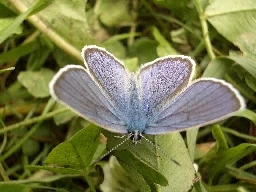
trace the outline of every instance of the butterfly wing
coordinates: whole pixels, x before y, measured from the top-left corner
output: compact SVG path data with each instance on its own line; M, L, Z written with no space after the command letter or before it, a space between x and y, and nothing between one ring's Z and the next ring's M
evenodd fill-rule
M172 98L184 88L186 87L189 81L191 81L193 73L194 73L195 65L194 61L189 57L181 55L179 56L169 56L158 59L150 63L146 64L142 67L137 75L138 80L141 93L143 110L149 117L154 116L154 112L160 110L166 103L168 101Z
M146 134L159 134L166 133L174 131L180 131L192 127L197 126L201 126L219 121L231 116L236 112L245 109L245 104L244 100L241 96L238 91L229 84L224 81L211 78L202 78L202 79L195 81L185 90L171 102L162 108L162 111L159 111L155 116L153 120L149 123L149 127L145 131Z
M129 97L128 93L129 83L129 73L125 69L123 64L110 53L103 48L95 46L85 46L82 51L82 55L85 61L85 64L91 76L94 80L111 99L123 115L125 118L127 110L127 104Z
M53 79L50 84L50 91L52 96L63 104L67 106L86 119L94 123L111 131L116 132L123 133L127 133L127 129L125 123L122 119L118 109L116 109L114 104L108 96L104 94L104 93L97 84L93 81L91 77L88 73L83 67L76 65L68 65L60 70Z

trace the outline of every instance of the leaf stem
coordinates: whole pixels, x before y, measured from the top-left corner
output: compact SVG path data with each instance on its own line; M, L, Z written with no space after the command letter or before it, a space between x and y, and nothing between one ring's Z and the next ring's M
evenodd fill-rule
M33 16L27 18L27 20L45 35L50 39L59 47L64 51L78 60L83 62L80 51L79 51L72 45L64 39L61 36L54 32L55 31L48 26L37 16L33 15ZM28 8L19 0L9 0L10 3L21 13L25 12Z

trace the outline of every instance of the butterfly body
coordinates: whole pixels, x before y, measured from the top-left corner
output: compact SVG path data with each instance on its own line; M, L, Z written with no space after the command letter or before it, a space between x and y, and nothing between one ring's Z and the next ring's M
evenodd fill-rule
M50 84L50 92L53 97L89 121L94 123L110 131L121 133L130 133L135 145L141 137L141 134L149 134L154 135L168 133L175 131L180 131L197 126L201 126L213 123L231 116L245 108L245 101L237 90L231 85L225 81L212 78L203 78L193 81L192 78L195 68L195 62L189 57L181 55L164 57L143 65L136 73L132 73L126 70L123 64L110 53L104 49L96 46L86 46L82 51L82 55L85 61L86 69L81 66L73 65L68 65L60 70L53 79Z

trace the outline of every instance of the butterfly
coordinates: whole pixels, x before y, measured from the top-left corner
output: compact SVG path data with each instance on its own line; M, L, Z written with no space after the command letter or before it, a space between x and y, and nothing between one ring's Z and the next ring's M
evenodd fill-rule
M82 49L82 55L86 68L78 65L68 65L59 70L50 83L49 87L52 97L74 111L87 120L95 124L112 132L120 133L124 134L128 133L135 144L140 140L143 134L155 135L169 133L176 131L182 131L197 126L202 126L214 123L229 117L245 108L245 101L238 91L230 84L222 80L211 78L202 78L192 81L192 77L195 70L195 63L190 57L181 55L169 56L163 57L142 65L136 73L130 72L126 69L122 62L103 48L98 47L94 45L86 46Z

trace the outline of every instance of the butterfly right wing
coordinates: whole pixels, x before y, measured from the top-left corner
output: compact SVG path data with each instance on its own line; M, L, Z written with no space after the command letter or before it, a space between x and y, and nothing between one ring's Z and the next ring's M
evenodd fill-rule
M162 108L154 118L153 122L149 122L149 126L145 131L146 134L160 134L169 133L175 131L180 131L197 126L202 126L214 123L221 120L228 118L236 113L245 109L245 101L237 90L230 84L224 81L213 78L202 78L193 82L179 95Z
M127 133L126 124L122 117L123 114L120 114L120 110L117 109L111 100L100 88L92 79L88 73L83 67L76 65L68 65L60 70L55 76L50 84L50 92L53 97L60 102L74 111L87 120L108 130L114 132L123 133Z
M177 94L184 89L191 80L194 73L195 67L195 63L190 57L181 55L175 56L168 56L161 58L155 60L142 66L142 67L137 74L139 85L141 92L143 110L149 117L149 121L151 118L156 113L168 102Z

